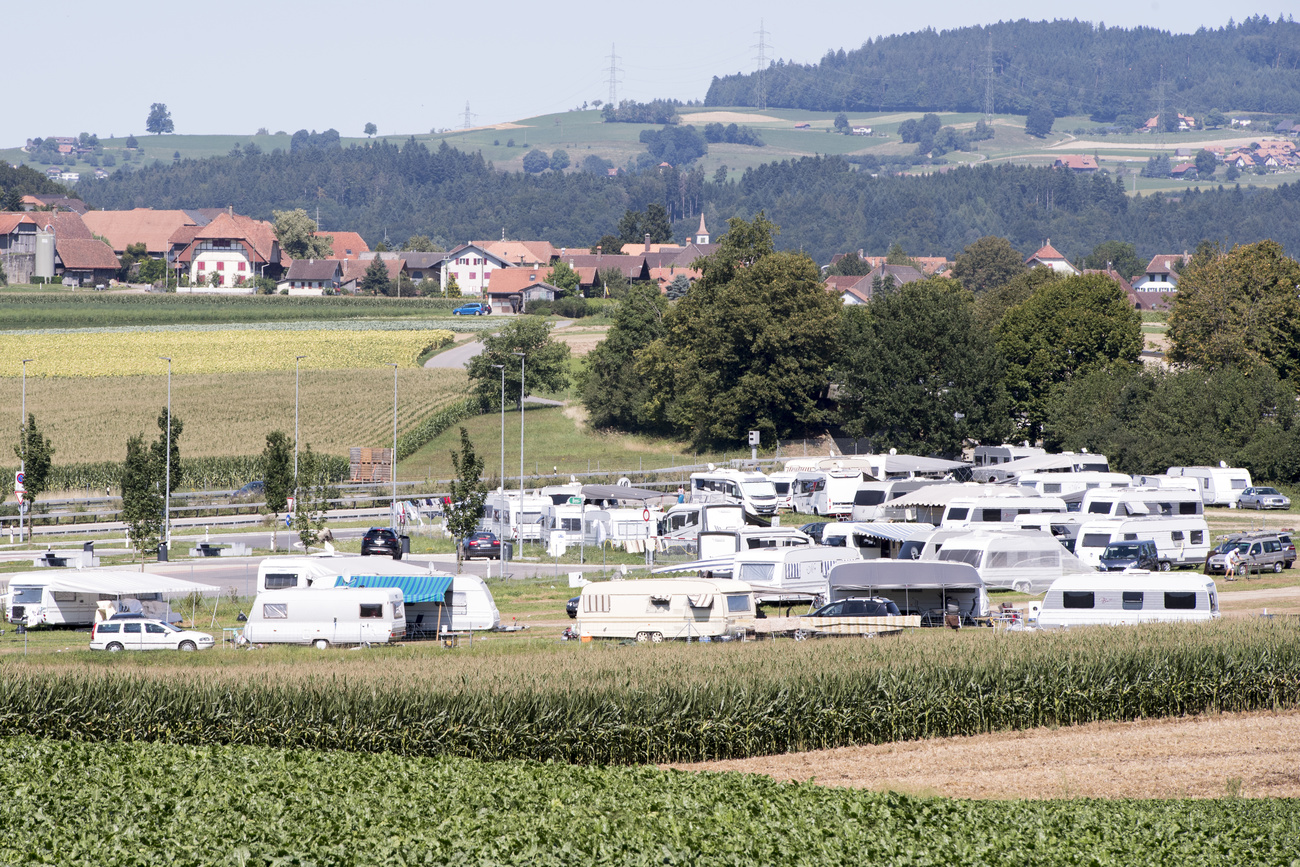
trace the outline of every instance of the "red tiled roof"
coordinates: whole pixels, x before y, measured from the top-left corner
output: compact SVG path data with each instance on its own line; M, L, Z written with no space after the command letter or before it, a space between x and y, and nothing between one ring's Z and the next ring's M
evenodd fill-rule
M1174 265L1181 262L1185 256L1174 254L1159 254L1152 259L1146 268L1146 273L1172 273L1174 270Z
M82 218L87 227L95 234L107 238L115 251L122 253L129 244L144 243L149 254L160 255L169 249L171 236L181 227L194 225L194 221L182 210L156 210L144 208L138 208L128 211L89 211Z
M1034 260L1045 261L1055 260L1060 261L1068 261L1065 256L1051 246L1050 241L1025 260L1026 264Z
M332 242L332 258L337 259L356 259L361 253L370 252L369 247L361 236L355 232L331 232L317 231L314 236L330 238Z
M195 241L210 239L225 239L246 241L252 248L255 261L276 264L271 257L278 249L278 242L272 224L240 215L233 215L227 212L219 215L195 234ZM278 264L287 264L289 258L281 252Z
M1066 167L1077 171L1086 170L1094 170L1098 169L1098 164L1096 158L1092 156L1082 155L1066 155L1059 158L1055 161L1055 166Z
M25 223L31 223L35 225L36 221L30 214L18 212L11 213L0 213L0 235L7 235L13 232L18 225Z
M530 265L534 263L548 264L560 255L559 250L547 241L499 241L475 241L476 245L502 260L516 266L520 264Z
M58 256L66 270L76 270L117 269L121 267L120 262L108 245L96 239L67 238L61 239L56 235L55 245Z
M488 291L495 294L517 293L534 286L546 285L558 292L558 288L546 283L545 278L549 270L545 268L517 267L495 269L489 273Z

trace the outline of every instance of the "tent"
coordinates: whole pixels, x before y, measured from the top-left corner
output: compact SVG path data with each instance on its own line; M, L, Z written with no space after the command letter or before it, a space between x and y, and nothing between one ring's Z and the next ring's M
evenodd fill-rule
M875 559L835 564L829 575L829 601L866 596L883 596L894 600L905 614L945 610L949 603L955 603L963 614L973 617L987 617L989 604L984 582L975 568L965 563L932 561Z

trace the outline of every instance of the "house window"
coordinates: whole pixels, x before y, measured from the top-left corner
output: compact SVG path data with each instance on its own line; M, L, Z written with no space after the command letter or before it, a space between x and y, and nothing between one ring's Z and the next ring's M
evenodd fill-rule
M201 271L205 269L206 262L201 261L197 263L197 269Z
M476 272L469 272L468 274L468 278L471 282L472 281L476 279Z
M244 272L246 269L246 263L242 261L238 263L237 271Z
M216 263L218 271L224 271L224 267L225 263L224 261L219 261Z

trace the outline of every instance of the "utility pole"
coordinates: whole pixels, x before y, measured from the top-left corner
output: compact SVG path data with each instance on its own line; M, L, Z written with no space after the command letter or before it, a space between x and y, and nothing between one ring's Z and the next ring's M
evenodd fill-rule
M760 29L757 33L759 40L756 46L757 52L756 64L757 68L756 83L757 96L756 101L757 107L761 110L766 108L765 71L767 64L767 46L765 39L767 32L764 28L764 19L760 18Z
M617 109L617 85L619 82L618 73L622 71L617 65L618 58L615 51L615 45L611 42L611 53L609 57L610 63L608 72L609 94L608 104Z

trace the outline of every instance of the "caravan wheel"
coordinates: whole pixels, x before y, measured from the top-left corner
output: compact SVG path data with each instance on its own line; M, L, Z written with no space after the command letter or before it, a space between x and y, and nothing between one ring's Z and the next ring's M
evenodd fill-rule
M317 649L322 650L329 648L329 641L325 639L321 638L322 639L317 639L313 642L313 646Z
M650 639L653 643L659 643L663 642L664 638L662 632L652 632Z
M636 635L636 641L642 643L647 643L650 639L650 633L646 632L638 632Z

